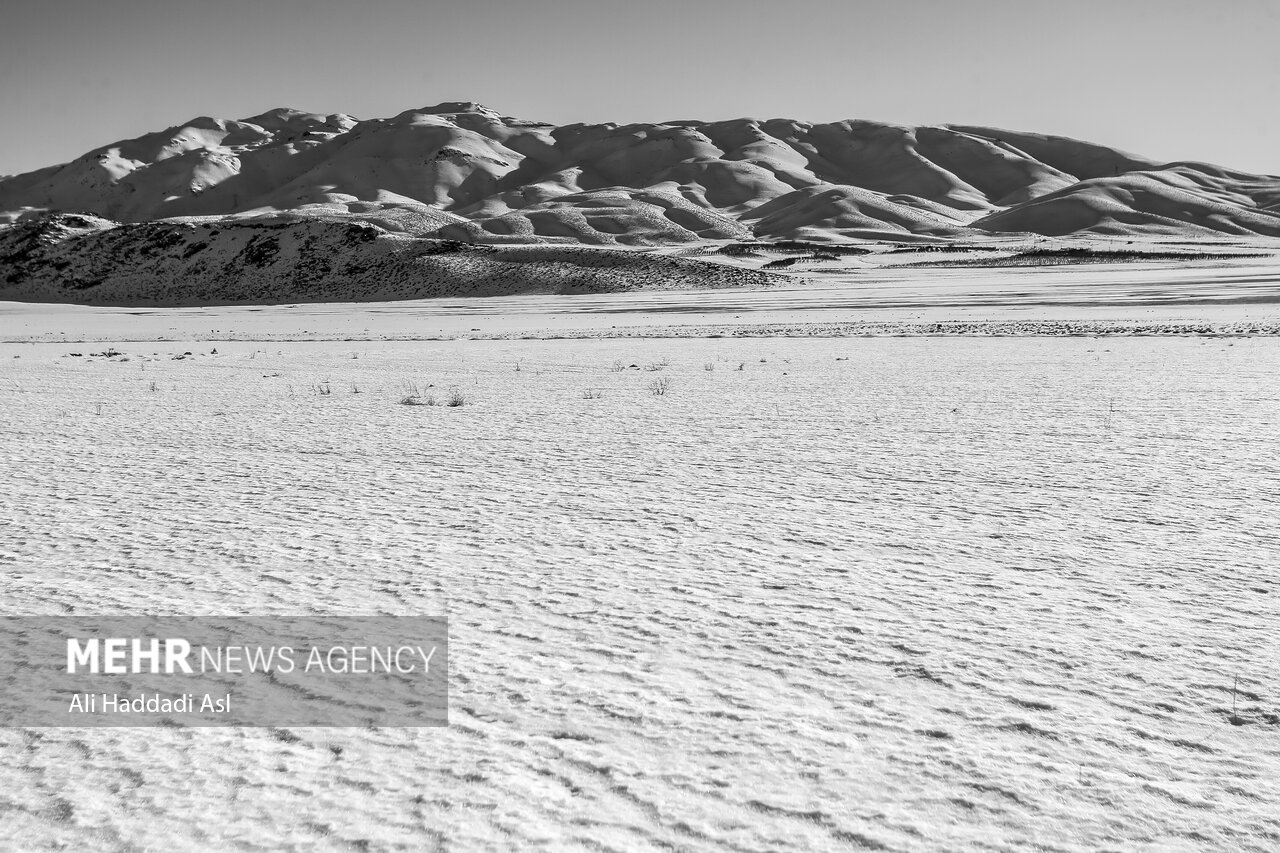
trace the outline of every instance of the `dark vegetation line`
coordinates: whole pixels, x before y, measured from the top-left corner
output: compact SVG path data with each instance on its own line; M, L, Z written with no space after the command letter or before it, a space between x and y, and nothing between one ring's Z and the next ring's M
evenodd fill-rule
M1270 253L1250 253L1120 250L1099 250L1083 248L1064 248L1060 249L1037 249L1022 251L1008 257L917 261L895 265L899 267L991 267L1028 266L1149 261L1194 261L1246 259L1271 257Z

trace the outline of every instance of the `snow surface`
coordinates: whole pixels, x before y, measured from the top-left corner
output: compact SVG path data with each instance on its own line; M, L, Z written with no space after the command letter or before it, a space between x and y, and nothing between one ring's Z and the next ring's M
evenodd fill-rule
M0 847L8 849L463 850L1273 850L1280 846L1277 525L1280 346L1268 338L964 338L198 342L99 345L0 343L0 470L5 612L299 610L404 612L446 596L451 616L450 729L142 730L0 729ZM412 383L424 394L464 393L462 408L399 405ZM1232 680L1238 675L1240 726L1230 725Z

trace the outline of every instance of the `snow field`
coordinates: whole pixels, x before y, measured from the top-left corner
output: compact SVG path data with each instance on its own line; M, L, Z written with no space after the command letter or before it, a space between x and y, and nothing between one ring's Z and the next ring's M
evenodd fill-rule
M793 339L73 344L0 345L3 608L15 614L73 610L403 612L445 596L451 617L450 729L0 730L0 847L102 846L108 849L1055 850L1269 850L1280 844L1275 555L1280 348L1267 339L853 339ZM463 394L461 407L401 405L415 384L420 395ZM1229 723L1235 676L1241 726Z

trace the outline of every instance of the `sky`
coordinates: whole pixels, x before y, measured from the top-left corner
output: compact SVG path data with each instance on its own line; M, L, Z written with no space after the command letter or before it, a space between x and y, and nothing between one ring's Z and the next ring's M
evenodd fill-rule
M372 119L450 100L476 101L516 117L563 123L783 117L816 122L860 118L911 124L975 124L1077 137L1162 160L1202 160L1254 172L1280 175L1280 0L1074 0L791 0L764 5L733 0L262 0L42 0L5 6L0 40L0 174L14 174L72 159L107 143L182 124L198 115L240 119L279 106Z

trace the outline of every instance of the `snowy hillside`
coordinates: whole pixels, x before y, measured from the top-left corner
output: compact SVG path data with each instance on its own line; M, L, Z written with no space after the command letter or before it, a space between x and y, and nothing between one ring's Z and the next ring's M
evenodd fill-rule
M0 221L15 221L45 212L84 212L130 223L170 217L284 211L353 213L394 222L394 230L479 243L569 242L591 244L660 245L710 239L840 239L973 236L994 232L1101 235L1280 236L1280 177L1249 175L1198 162L1161 163L1068 138L964 126L905 126L854 120L820 124L784 119L556 126L512 118L473 103L445 103L375 120L279 109L236 121L202 117L156 132L104 145L71 162L0 180Z

